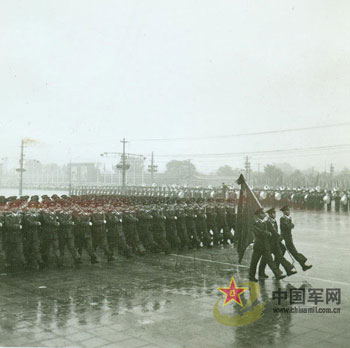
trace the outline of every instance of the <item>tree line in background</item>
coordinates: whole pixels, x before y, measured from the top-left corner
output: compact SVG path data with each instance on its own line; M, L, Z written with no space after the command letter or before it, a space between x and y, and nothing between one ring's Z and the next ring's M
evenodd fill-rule
M233 185L240 174L244 174L248 183L252 186L261 187L267 185L273 187L314 187L318 186L330 188L337 187L350 188L350 170L346 168L336 172L321 172L312 168L305 170L299 170L286 163L264 165L260 171L254 171L249 168L233 168L228 165L221 166L215 171L209 174L201 173L190 160L172 160L166 164L165 171L154 173L152 182L151 175L143 165L135 166L131 165L127 173L127 183L131 185L152 184L154 181L157 185L170 184L197 186L219 186L224 182L229 185ZM55 186L67 186L70 180L73 185L100 185L121 184L121 171L115 166L106 170L106 166L96 163L74 163L70 165L42 164L38 161L25 161L24 184L29 187L42 185ZM0 165L0 187L14 187L18 185L18 174L13 167L6 170Z
M314 187L318 186L331 188L336 186L341 187L350 187L350 170L346 168L339 172L334 173L328 172L321 172L312 168L305 170L301 170L294 168L287 163L277 164L269 164L264 166L262 171L255 171L236 168L226 165L219 167L216 172L208 175L202 174L198 172L194 164L190 160L180 161L173 161L167 163L164 177L175 180L174 183L198 183L201 181L212 181L209 177L215 177L218 185L224 178L227 184L232 183L242 172L251 186L258 186L262 187L266 185L273 187L285 186L286 187Z

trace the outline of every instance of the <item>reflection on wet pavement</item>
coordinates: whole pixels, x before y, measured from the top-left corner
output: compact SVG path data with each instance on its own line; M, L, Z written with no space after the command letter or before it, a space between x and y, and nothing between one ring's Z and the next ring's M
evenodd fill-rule
M180 255L150 255L130 260L121 259L112 264L101 264L92 266L87 263L78 269L70 268L61 270L51 269L42 272L0 273L0 346L88 347L244 347L347 347L350 336L348 331L350 282L347 277L350 264L349 249L349 219L347 215L318 213L294 212L296 226L294 236L298 248L307 255L314 267L304 274L298 267L298 274L280 282L273 281L271 272L268 279L261 284L260 302L266 302L262 317L249 325L238 327L223 326L213 318L213 309L217 300L223 296L216 287L228 286L233 274L237 284L246 282L251 250L247 252L242 266L238 265L236 252L231 248L187 252ZM275 313L276 301L272 299L272 291L299 288L341 288L341 314L307 314ZM239 305L230 304L222 311L231 316L239 312ZM291 307L289 301L283 300L280 307ZM248 292L242 296L245 304L249 297Z

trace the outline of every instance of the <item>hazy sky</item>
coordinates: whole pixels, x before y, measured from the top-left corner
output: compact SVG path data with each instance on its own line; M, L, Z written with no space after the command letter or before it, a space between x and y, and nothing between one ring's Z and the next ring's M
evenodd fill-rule
M244 152L350 144L349 126L300 132L191 141L135 141L139 139L203 137L333 124L350 121L350 4L348 0L259 1L237 0L176 0L119 1L57 0L1 0L0 5L0 71L1 159L18 160L21 137L28 137L41 141L40 145L26 149L27 158L35 158L44 162L101 161L100 153L106 151L121 151L120 139L124 137L131 140L127 148L129 152L149 155L153 150L160 168L171 158L164 155ZM338 169L350 164L348 151L330 151L319 155L305 153L251 156L253 170L266 163L287 161L300 168L314 167L321 169L333 162ZM221 158L192 158L201 171L211 171L224 163L237 167L243 167L244 154Z

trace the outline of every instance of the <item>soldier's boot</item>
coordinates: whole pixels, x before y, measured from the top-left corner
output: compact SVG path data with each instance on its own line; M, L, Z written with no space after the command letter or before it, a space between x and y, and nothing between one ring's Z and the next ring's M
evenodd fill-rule
M305 271L313 267L311 266L313 265L306 265L305 262L302 266L302 270Z

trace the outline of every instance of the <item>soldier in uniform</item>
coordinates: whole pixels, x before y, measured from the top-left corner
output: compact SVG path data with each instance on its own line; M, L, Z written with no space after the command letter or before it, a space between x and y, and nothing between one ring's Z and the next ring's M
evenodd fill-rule
M104 212L102 208L103 207L97 207L97 210L91 213L92 233L92 237L93 245L96 252L97 247L101 247L108 261L112 261L114 259L110 252L108 248L107 240L106 227L106 220Z
M226 204L226 214L227 212L226 218L229 230L229 233L234 233L236 226L236 215L235 208L234 204ZM233 242L237 242L235 240L235 235L233 235Z
M284 258L283 254L284 250L280 249L284 246L281 244L282 238L278 232L278 226L276 220L276 213L275 208L272 208L267 211L268 217L267 222L266 220L267 231L271 233L271 237L269 237L269 242L271 251L275 256L274 260L278 268L281 263L288 276L298 273L294 270L293 271L294 266L290 262ZM259 272L258 270L259 277L265 279L269 277L265 274L266 262L267 264L265 257L263 257L260 262L259 267Z
M135 214L135 211L131 210L123 212L123 228L125 235L127 243L132 249L133 251L134 252L140 255L145 255L146 251L140 239L137 229L137 224L138 220Z
M229 239L231 243L233 239L233 237L231 233L230 233L226 218L226 211L225 206L220 204L221 205L218 205L216 210L217 212L217 227L219 232L221 236L221 243L225 245L227 245ZM221 231L222 229L222 233L221 235Z
M42 210L41 215L42 224L41 237L41 249L42 259L46 266L49 260L49 257L51 249L56 263L60 268L62 266L60 256L59 258L58 232L58 228L60 224L58 220L57 216L54 211L54 206L50 209L47 208Z
M151 210L153 219L152 222L152 227L154 238L157 244L159 245L160 249L166 253L170 253L171 249L169 242L167 241L166 234L166 228L165 223L166 217L164 214L163 210L159 207L156 206Z
M188 205L185 209L186 217L186 226L189 237L191 242L190 247L199 249L200 247L200 240L197 234L195 218L197 217L195 213L192 205Z
M312 266L313 265L306 265L307 258L302 254L298 252L294 244L292 236L292 230L294 227L294 225L290 216L290 210L288 206L285 206L280 209L283 213L283 215L280 219L280 223L281 235L285 242L286 247L287 249L294 258L302 267L303 271L309 270Z
M185 212L184 207L179 204L177 204L175 213L177 218L176 223L177 233L178 231L178 236L180 240L180 250L188 249L190 241L188 235L186 225L186 216Z
M256 218L254 225L254 233L255 237L249 272L249 280L255 282L259 281L255 277L257 265L262 256L264 258L266 263L267 263L274 274L277 280L283 279L285 277L275 263L272 258L271 251L269 243L269 238L271 237L271 233L267 231L267 227L264 220L265 214L262 207L255 212Z
M196 225L196 229L198 237L202 243L202 244L208 248L211 248L211 236L208 230L207 224L206 221L207 217L205 207L202 205L197 205L195 208L196 220L195 218Z
M140 208L137 212L136 216L138 220L137 223L137 230L141 241L147 250L149 250L152 252L156 253L160 251L160 249L159 245L155 242L152 229L151 227L152 225L152 221L153 217L149 210Z
M116 221L117 241L118 251L122 253L126 258L130 258L132 256L132 252L131 248L127 243L123 228L123 224L122 213L120 212L115 212L116 217L117 217Z
M177 218L174 207L170 206L165 209L165 214L166 218L165 222L166 232L166 236L168 241L170 245L173 250L178 250L180 247L181 243L178 235L177 230L176 222Z
M74 223L72 214L69 210L65 210L61 209L61 210L57 211L58 220L60 224L59 229L58 235L59 241L59 248L61 264L63 264L65 248L66 246L72 258L76 264L81 264L81 258L75 247L74 240Z
M81 257L83 249L85 249L89 255L91 260L91 263L94 264L99 262L96 255L92 245L92 237L91 228L92 224L90 220L90 216L89 213L82 210L76 210L73 214L74 227L75 245L78 249L80 255Z
M118 238L118 234L117 225L118 217L116 213L113 209L108 209L110 210L107 210L105 215L106 219L106 227L107 239L108 247L109 251L113 257L117 255L118 251L118 244L117 242Z
M22 226L22 214L16 206L16 202L14 202L9 205L10 210L5 216L4 222L5 242L5 249L6 267L17 266L22 266L25 264L25 260L23 252L23 240L22 233L23 235Z
M207 221L207 225L208 231L210 234L210 230L213 234L213 245L217 245L220 244L221 240L221 237L217 227L217 215L215 207L211 204L209 204L206 209Z
M23 242L24 246L24 253L28 266L35 268L39 268L43 267L43 263L40 251L40 237L41 221L41 217L37 209L37 204L33 203L29 203L28 210L23 213L23 231L24 238Z

